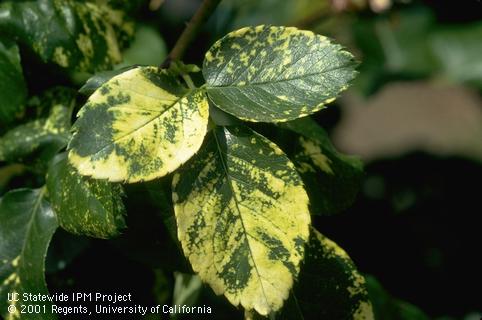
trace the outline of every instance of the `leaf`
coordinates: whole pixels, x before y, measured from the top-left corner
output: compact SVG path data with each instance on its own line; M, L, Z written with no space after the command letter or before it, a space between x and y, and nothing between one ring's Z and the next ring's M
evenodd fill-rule
M113 181L137 182L143 180L151 180L173 171L190 158L200 147L206 132L208 117L208 103L203 90L187 90L172 76L165 70L161 70L154 67L141 67L130 70L112 78L98 89L89 99L87 103L78 113L78 119L73 127L75 133L69 145L70 150L69 159L76 169L83 175L88 175L98 179L106 179Z
M186 256L201 279L209 284L217 295L224 294L233 305L241 305L247 310L253 309L264 315L281 308L299 272L299 264L303 257L304 244L308 237L310 220L307 195L294 166L277 146L262 136L244 127L215 127L198 155L173 177L173 199L178 228L178 236Z
M203 66L203 74L207 83L207 91L214 104L225 111L247 121L277 122L295 119L319 111L324 105L333 101L339 93L347 88L349 83L355 76L353 57L339 45L331 43L326 37L291 27L273 27L261 25L256 27L246 27L230 33L214 44L206 54Z
M62 148L66 146L70 137L70 127L71 115L75 102L75 91L60 87L46 93L41 99L46 101L50 106L50 113L48 117L35 120L18 126L8 132L0 138L0 161L21 161L34 152L39 150L43 153L38 158L44 158L48 160Z
M126 38L132 36L134 31L133 23L126 21L125 14L106 5L72 0L41 0L37 1L8 2L0 4L0 33L15 39L25 46L29 47L45 61L51 61L63 67L81 71L93 71L109 69L112 65L121 61L121 47Z
M178 305L195 306L198 304L198 300L202 286L202 281L198 276L179 272L174 272L175 279L175 283L173 293L173 306Z
M49 193L49 198L56 213L61 227L70 232L76 234L85 235L98 238L108 238L116 236L125 227L124 214L125 212L121 197L122 193L122 189L120 185L114 184L99 180L95 180L80 176L75 169L68 162L66 154L64 153L57 156L52 163L49 169L47 179L47 186Z
M6 320L24 318L20 313L19 302L24 305L36 303L29 301L7 302L7 293L15 293L48 294L44 274L44 263L49 243L58 225L55 215L49 205L44 199L44 190L19 189L7 193L0 200L0 249L0 313ZM46 306L47 314L30 314L27 319L55 319L55 315L49 314L51 304L47 301L41 303ZM17 306L17 311L9 315L7 308L9 304Z
M366 96L370 95L379 90L382 86L396 78L410 79L423 77L427 77L436 72L439 66L429 47L429 36L434 27L435 17L432 10L425 6L409 6L389 11L385 14L372 17L360 17L352 24L351 31L357 48L361 50L363 61L359 68L360 74L353 83L353 91L357 91Z
M460 83L468 83L476 85L482 89L482 60L479 58L482 54L482 45L479 40L482 38L482 23L479 22L461 26L454 26L437 29L432 35L429 42L432 48L433 53L440 62L443 73L450 79Z
M277 318L293 320L299 319L362 320L375 320L373 313L371 302L369 301L364 278L358 271L346 252L335 243L312 228L309 242L306 248L305 260L302 265L299 279L291 293L290 298Z
M77 83L82 84L87 80L86 82L79 91L80 92L86 95L90 95L101 85L114 76L136 67L144 65L160 65L164 60L166 55L167 55L165 42L157 30L147 25L138 25L135 33L134 38L129 47L122 52L123 59L121 63L114 66L114 70L105 71L97 73L94 75L86 73L76 73L72 75L73 78Z
M210 104L209 108L209 112L210 120L215 124L221 126L235 126L244 125L243 121L239 119L228 113L227 113L216 107L212 104Z
M295 132L300 135L297 139L295 149L291 158L296 166L306 186L308 194L310 198L310 206L312 214L325 215L332 215L344 210L351 206L355 199L359 190L363 176L363 163L357 158L339 153L332 144L326 132L312 119L308 117L281 124L281 127Z
M18 114L24 111L27 94L27 88L23 76L18 47L16 44L0 36L0 125L3 127L12 122Z

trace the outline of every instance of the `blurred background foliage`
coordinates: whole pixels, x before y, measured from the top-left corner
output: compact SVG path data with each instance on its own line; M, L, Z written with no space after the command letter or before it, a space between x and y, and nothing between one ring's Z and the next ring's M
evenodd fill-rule
M480 182L482 178L482 2L474 0L457 1L327 0L224 0L188 51L185 59L186 63L199 63L213 41L230 31L243 26L260 24L291 25L324 34L343 44L361 61L358 77L352 87L337 102L315 116L317 121L326 128L336 147L345 153L360 155L364 161L366 173L362 187L354 206L335 216L315 218L316 228L341 245L351 256L362 272L366 272L371 296L379 319L453 319L476 320L482 316L480 240ZM190 270L167 227L172 223L170 195L158 192L167 188L168 180L127 186L128 206L127 228L121 237L108 242L76 237L60 231L54 237L47 260L48 283L51 291L130 291L140 304L181 303L213 306L213 319L224 319L235 310L189 275ZM200 2L193 0L138 0L132 2L132 15L138 23L133 43L127 48L117 69L134 64L160 65ZM69 73L53 65L42 64L27 52L20 52L24 76L30 96L56 85L81 86L92 75L85 73ZM29 167L17 164L0 166L0 195L15 187L38 187L41 183ZM19 118L25 122L44 111L32 100ZM8 84L0 84L0 88L8 90ZM0 130L2 135L9 127L3 126ZM186 272L173 274L174 269Z

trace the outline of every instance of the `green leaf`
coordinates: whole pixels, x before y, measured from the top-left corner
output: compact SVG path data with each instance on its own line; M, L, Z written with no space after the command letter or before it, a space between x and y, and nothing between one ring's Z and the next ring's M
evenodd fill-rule
M49 198L56 213L61 227L70 232L76 234L85 235L98 238L108 238L116 236L125 227L124 214L125 210L121 199L122 189L120 185L99 180L95 180L80 176L75 169L69 164L65 153L56 156L49 169L47 179L47 186L49 194Z
M305 260L302 265L299 279L291 293L290 298L277 319L285 319L294 320L298 319L363 320L373 320L374 318L371 302L369 301L364 278L358 271L346 252L335 243L312 228L309 242L306 248Z
M24 111L27 94L27 88L23 76L19 52L17 45L9 40L0 36L0 124L2 127L12 122L18 114Z
M308 238L310 220L307 195L294 166L277 146L262 136L244 127L215 127L198 155L173 177L173 199L178 228L178 236L186 256L201 279L209 284L217 295L224 294L233 305L240 305L249 310L253 309L264 315L281 308L298 274L300 262L303 257L304 245Z
M48 160L62 148L66 146L70 138L70 127L71 115L75 102L75 91L68 89L59 87L48 92L40 99L45 101L50 104L50 113L48 117L38 119L16 127L8 132L0 138L0 161L21 161L34 152L40 150L39 158L44 158Z
M281 127L295 132L300 135L297 139L295 149L291 158L296 166L306 186L310 199L310 206L312 214L326 215L330 215L338 213L350 207L355 200L360 187L363 176L363 163L357 158L339 153L332 144L326 132L312 119L307 117L282 124Z
M45 61L51 61L63 67L81 71L92 71L109 69L112 65L121 61L121 43L134 33L133 24L126 21L125 15L121 11L113 9L106 5L100 5L83 1L67 0L41 0L36 1L7 2L0 4L0 33L10 37L29 47Z
M431 35L430 43L432 47L433 53L438 59L441 65L441 69L448 78L457 82L474 84L482 89L482 62L480 58L482 54L482 44L480 40L482 37L482 23L481 22L461 26L440 28Z
M244 125L243 121L237 118L232 115L227 113L216 107L212 104L210 104L209 111L210 120L215 124L221 126L235 126Z
M203 90L187 90L167 71L152 67L139 67L115 76L101 86L89 99L87 103L78 113L78 118L73 128L75 132L69 146L69 159L81 174L111 181L137 182L143 180L151 180L173 171L190 158L200 147L206 132L208 119L208 102Z
M359 17L352 25L353 39L364 57L359 69L360 74L353 84L353 89L358 90L365 95L372 94L388 82L398 79L410 79L430 76L439 69L439 64L430 47L431 34L436 27L436 18L433 11L426 6L419 6L406 6L375 17Z
M0 314L7 319L27 318L20 315L20 303L24 305L32 304L36 302L18 301L7 302L7 293L17 293L48 294L44 273L44 263L49 243L58 226L56 218L48 203L44 199L44 190L36 190L22 189L9 192L0 199L0 248ZM47 314L29 314L28 319L56 319L54 315L50 314L50 302L42 302L42 305L46 305ZM10 304L18 307L14 313L8 313L7 308Z
M206 80L208 95L217 106L227 112L247 121L278 122L295 119L319 111L326 104L332 102L341 91L345 90L355 75L353 56L339 45L331 43L326 37L291 27L273 27L261 25L256 27L246 27L230 33L214 44L206 54L203 66L203 74Z

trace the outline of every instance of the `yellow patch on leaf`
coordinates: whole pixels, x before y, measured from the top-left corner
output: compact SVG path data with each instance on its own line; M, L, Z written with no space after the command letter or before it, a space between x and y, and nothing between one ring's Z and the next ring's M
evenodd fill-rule
M190 158L200 147L206 132L208 117L208 103L203 90L187 90L167 70L160 70L154 67L140 67L125 72L112 78L95 91L78 114L78 119L74 125L74 135L69 147L69 160L81 174L111 181L119 181L134 182L152 179L163 176L173 171Z
M355 76L353 56L337 44L331 42L326 37L292 27L271 26L261 25L254 27L247 27L231 32L216 42L206 54L203 66L203 74L207 84L206 89L213 103L222 110L243 120L255 122L283 122L296 119L319 111L328 103L334 100Z
M331 166L332 161L323 153L320 145L312 140L301 137L299 139L301 145L303 149L303 155L308 156L319 169L325 173L333 175L334 173Z
M308 208L308 197L293 165L276 145L265 138L247 129L242 130L217 127L203 149L181 173L175 175L173 182L173 197L179 237L185 254L189 259L194 271L213 288L216 294L223 294L234 305L266 315L281 308L288 295L299 272L299 268L304 252L304 245L309 235L310 214Z

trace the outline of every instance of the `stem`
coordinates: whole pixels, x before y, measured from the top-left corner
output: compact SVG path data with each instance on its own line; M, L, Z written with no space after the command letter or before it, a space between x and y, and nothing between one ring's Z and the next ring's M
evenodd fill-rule
M182 58L187 48L194 39L200 30L202 25L209 17L214 11L221 0L204 0L194 15L191 19L187 24L186 27L181 35L178 39L174 47L160 67L164 68L168 68L170 63L174 60L178 60Z
M181 74L181 76L184 80L188 86L189 89L196 89L196 85L195 87L194 83L191 78L188 74Z

